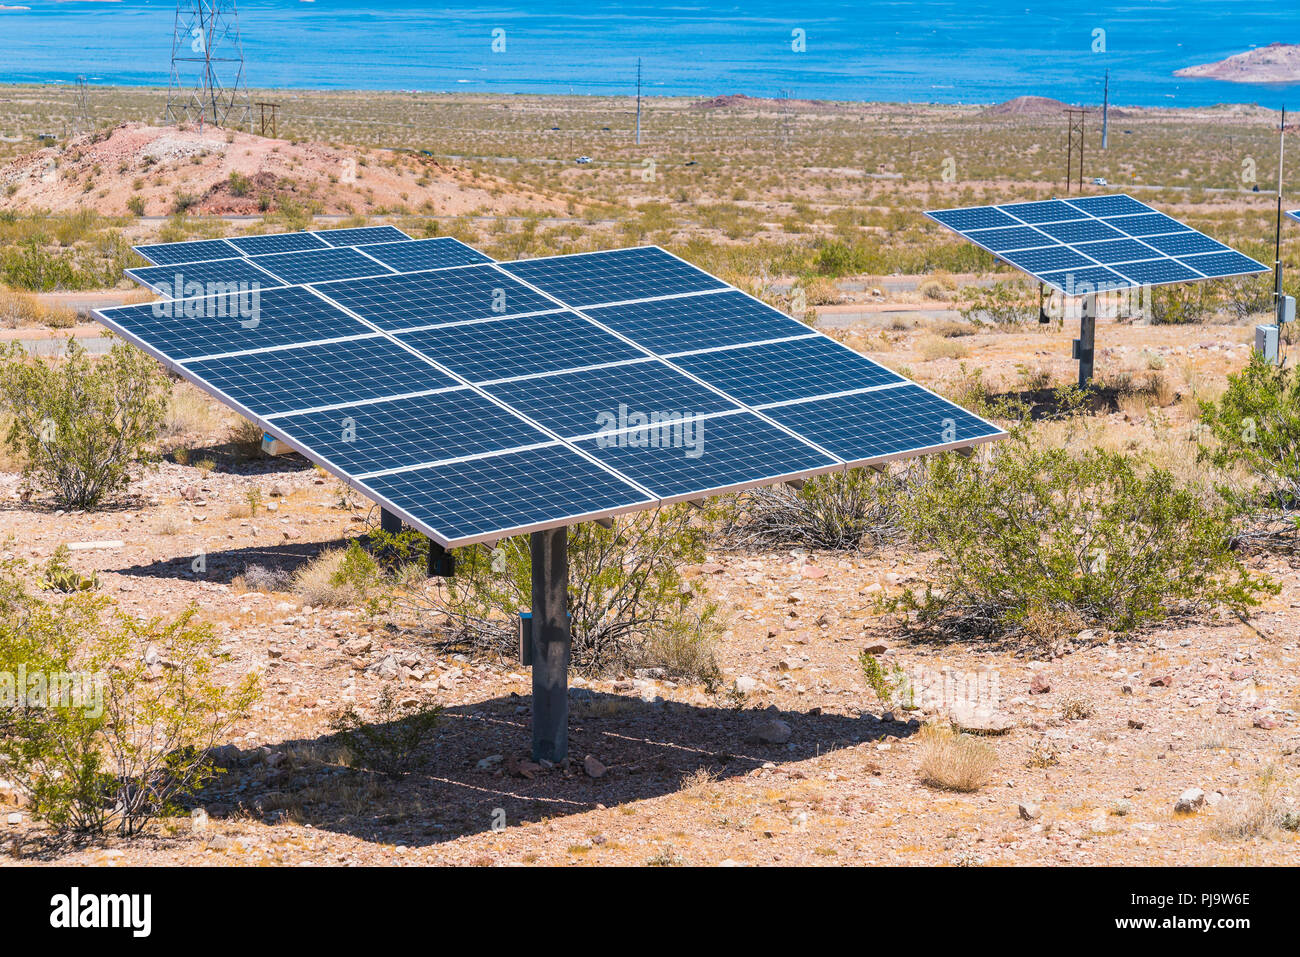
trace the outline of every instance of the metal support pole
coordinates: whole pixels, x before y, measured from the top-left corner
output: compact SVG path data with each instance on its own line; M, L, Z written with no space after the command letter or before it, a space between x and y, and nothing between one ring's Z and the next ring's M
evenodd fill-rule
M561 762L568 753L567 729L568 717L567 675L570 653L570 632L567 608L568 567L567 528L560 528L532 533L530 538L532 602L531 631L532 653L532 754L535 761Z
M397 535L402 533L403 524L399 516L390 512L385 509L381 509L380 528L385 532L392 535Z
M1075 357L1079 362L1079 387L1086 387L1093 376L1096 309L1096 293L1084 297L1081 307L1080 320L1080 336L1075 341Z
M455 564L452 554L432 539L428 539L428 550L427 573L428 577L453 577Z

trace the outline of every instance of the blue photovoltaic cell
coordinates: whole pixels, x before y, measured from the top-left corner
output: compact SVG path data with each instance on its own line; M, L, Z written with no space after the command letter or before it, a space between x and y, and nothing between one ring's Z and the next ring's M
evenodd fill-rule
M263 416L342 403L454 386L459 383L389 340L376 334L371 338L317 344L260 353L187 361L184 367L248 409Z
M157 265L168 265L180 263L233 258L240 255L240 250L232 246L225 240L217 239L139 246L133 248L149 261Z
M1118 240L1078 244L1073 248L1102 264L1109 264L1163 258L1162 253L1134 239L1122 239Z
M550 437L466 387L451 391L392 399L279 417L271 423L275 429L303 444L353 475L407 467L552 441Z
M1074 198L1066 201L1071 205L1095 217L1117 216L1152 212L1151 207L1126 195L1111 195Z
M1000 434L1000 430L959 407L911 383L896 387L763 409L764 414L852 464L913 451Z
M243 294L229 294L196 300L170 301L100 310L100 315L129 335L144 341L175 360L366 334L373 331L304 288L290 287Z
M1096 292L1131 287L1133 283L1107 268L1098 266L1038 274L1037 278L1071 296L1086 295Z
M369 478L361 483L377 495L410 514L421 516L421 520L452 542L514 529L525 530L537 525L554 524L653 503L653 498L594 464L571 449L559 444Z
M1038 274L1045 271L1059 271L1065 269L1094 265L1093 261L1076 252L1068 246L1061 245L1041 249L1025 250L1000 254L1001 258L1033 274Z
M736 290L652 301L583 309L586 315L660 355L693 350L807 335L810 331L807 326L769 306Z
M315 235L333 247L361 246L371 244L403 241L411 238L398 228L390 225L315 231Z
M369 246L365 250L367 254L399 272L411 272L444 268L479 263L491 263L491 258L450 237L433 238Z
M328 243L307 232L260 235L229 238L228 242L237 247L241 253L248 256L330 248Z
M1267 271L1265 266L1124 194L930 212L926 215L950 226L971 241L990 249L988 239L1004 231L1007 239L1001 249L992 249L998 257L1068 295L1083 295L1097 290L1203 279L1196 270L1186 268L1197 255L1216 253L1228 258L1205 261L1215 276ZM1005 211L1032 221L1036 230L1058 241L1062 245L1015 248L1011 245L1025 237L1014 230L990 231L966 225L977 219L988 221L982 213L1000 214ZM1075 211L1068 217L1062 207ZM1061 222L1046 221L1060 216Z
M690 419L673 428L649 428L584 440L576 444L582 449L663 499L698 493L698 489L724 489L767 481L777 477L834 468L837 461L749 412L714 417Z
M999 227L1005 227L1021 225L1018 221L994 207L975 207L928 212L926 215L959 232L967 232L972 230Z
M560 309L553 301L527 288L491 265L321 284L318 288L320 292L383 329L393 331L423 326Z
M1188 229L1186 225L1161 213L1148 213L1148 214L1107 218L1106 222L1131 236L1142 237L1182 232Z
M535 377L485 386L485 390L564 439L620 429L638 422L629 416L697 416L740 408L736 404L657 360Z
M1148 237L1142 241L1159 250L1164 254L1178 257L1195 254L1214 252L1233 252L1230 248L1204 234L1191 230L1184 232Z
M968 238L993 252L1046 246L1055 244L1054 239L1029 226L1017 226L980 230L972 230L967 233Z
M1086 219L1065 222L1044 224L1037 228L1060 242L1071 244L1124 238L1124 234L1102 222L1096 220Z
M725 283L655 247L638 247L604 252L570 255L502 264L502 268L546 293L576 307L625 301L726 288Z
M606 332L582 317L569 311L450 325L398 334L398 338L468 380L476 382L562 370L644 357L644 352Z
M1157 285L1178 282L1197 280L1201 278L1197 273L1173 259L1161 259L1144 262L1126 263L1112 266L1113 269L1140 285Z
M131 269L124 271L134 280L166 298L193 298L230 290L209 289L210 284L240 284L265 288L285 285L279 278L260 269L248 259L237 258Z
M1018 219L1031 224L1080 219L1084 217L1084 213L1059 200L1043 201L1002 205L997 208Z
M751 406L797 398L834 393L905 381L901 376L825 337L818 336L813 338L700 353L675 357L672 362L703 381Z
M1295 220L1300 221L1300 210L1295 210L1291 211L1288 211L1286 215Z
M1223 252L1179 257L1179 262L1191 267L1211 277L1238 275L1255 271L1256 264L1254 260L1234 250Z
M255 258L256 264L292 284L304 284L391 274L391 270L353 248L338 248L259 256Z

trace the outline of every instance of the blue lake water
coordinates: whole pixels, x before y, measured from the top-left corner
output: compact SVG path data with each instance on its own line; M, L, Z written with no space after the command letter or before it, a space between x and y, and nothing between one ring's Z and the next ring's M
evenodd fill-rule
M1076 102L1100 102L1103 73L1109 68L1114 104L1190 106L1232 101L1300 107L1300 86L1257 86L1175 78L1172 71L1277 41L1300 42L1300 4L1295 0L1135 0L1074 5L987 0L802 4L769 0L740 4L717 2L497 4L436 8L422 2L348 3L331 0L247 0L238 4L247 83L254 87L381 89L523 93L626 94L634 90L637 57L642 58L646 93L697 96L729 93L848 100L995 102L1026 93ZM163 0L108 2L0 0L0 82L73 82L79 73L100 84L167 84L175 6ZM796 31L802 31L805 49L796 52Z

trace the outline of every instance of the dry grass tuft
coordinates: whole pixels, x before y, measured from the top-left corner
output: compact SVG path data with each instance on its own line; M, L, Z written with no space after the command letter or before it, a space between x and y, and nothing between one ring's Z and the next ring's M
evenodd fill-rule
M943 725L926 725L918 735L920 755L919 772L922 782L934 788L968 793L977 791L989 781L997 762L997 752L993 746L972 736L958 733Z

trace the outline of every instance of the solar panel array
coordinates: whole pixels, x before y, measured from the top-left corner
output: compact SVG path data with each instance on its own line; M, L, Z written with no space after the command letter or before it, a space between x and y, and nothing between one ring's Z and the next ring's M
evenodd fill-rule
M1125 194L929 211L927 216L1045 284L1070 296L1127 288L1151 286L1265 272L1266 266Z
M130 272L152 288L267 274L275 279L252 290L238 286L96 312L106 325L445 546L457 546L926 452L969 446L1004 434L995 426L655 246L499 263L453 240L399 240L367 230L339 230L143 247L153 266Z

